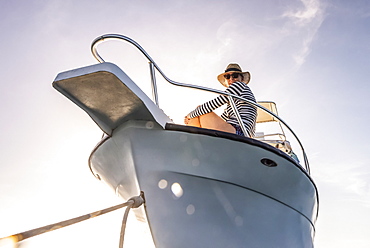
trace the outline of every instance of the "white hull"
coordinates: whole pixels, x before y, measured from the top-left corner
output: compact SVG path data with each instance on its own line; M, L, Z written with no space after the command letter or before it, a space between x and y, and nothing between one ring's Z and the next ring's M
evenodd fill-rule
M108 136L94 150L90 158L90 167L96 177L106 182L114 191L125 199L138 195L142 190L145 195L146 207L135 210L138 217L148 222L157 248L206 247L313 247L314 225L317 215L317 190L312 180L305 170L286 154L271 146L256 140L225 133L173 125L171 121L137 86L130 78L115 65L108 63L103 63L62 73L54 81L54 87L87 112L97 124ZM263 164L262 159L273 161L277 166L270 167Z
M172 247L313 247L314 225L316 214L316 188L307 174L292 161L286 157L257 146L227 139L176 131L167 131L158 126L153 127L153 123L132 121L117 129L109 139L96 149L91 158L91 170L108 184L119 194L125 198L144 192L146 201L146 213L156 247L163 248ZM261 158L269 158L277 163L277 167L267 167L261 163ZM170 188L181 185L182 193ZM137 215L145 218L143 211Z

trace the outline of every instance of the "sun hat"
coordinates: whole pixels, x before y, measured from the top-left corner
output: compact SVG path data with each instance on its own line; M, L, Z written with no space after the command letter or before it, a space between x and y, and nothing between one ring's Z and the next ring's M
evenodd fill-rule
M244 72L243 72L241 68L238 64L234 63L232 63L228 65L224 73L221 74L217 76L218 81L224 86L226 87L230 86L227 83L226 78L225 80L224 75L229 73L232 72L236 72L241 74L242 76L243 74L243 82L247 84L249 83L250 79L250 74L248 71Z

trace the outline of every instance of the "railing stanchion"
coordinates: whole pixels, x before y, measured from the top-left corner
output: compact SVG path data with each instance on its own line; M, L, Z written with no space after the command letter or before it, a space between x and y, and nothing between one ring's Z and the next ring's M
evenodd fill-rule
M232 96L227 96L229 100L231 106L236 117L245 137L249 137L249 134L248 134L246 129L244 125L241 117L239 112L238 111L233 98Z
M152 62L149 62L150 70L151 79L152 87L152 93L153 99L156 105L159 107L158 95L157 91L157 87L155 74L155 70L154 66Z

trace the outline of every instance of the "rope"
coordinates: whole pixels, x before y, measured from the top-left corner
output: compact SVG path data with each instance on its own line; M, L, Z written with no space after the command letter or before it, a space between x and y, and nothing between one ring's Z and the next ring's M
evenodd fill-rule
M130 202L133 204L128 205L125 211L122 223L120 235L119 248L123 248L124 241L124 237L127 220L129 212L131 208L137 208L142 205L145 201L143 191L142 193L141 191L140 196L133 197L128 200L128 202Z
M94 212L74 218L56 223L48 225L27 231L8 236L9 237L0 238L0 243L5 243L10 240L16 243L20 242L32 237L68 226L74 224L105 214L124 207L127 207L125 211L121 229L120 238L119 248L123 248L125 229L128 215L131 208L137 208L145 202L144 197L144 192L141 192L139 196L131 197L127 202L114 206Z

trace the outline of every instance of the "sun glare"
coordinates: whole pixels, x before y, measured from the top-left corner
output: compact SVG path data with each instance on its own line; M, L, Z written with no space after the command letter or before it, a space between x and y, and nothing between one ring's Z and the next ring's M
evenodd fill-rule
M9 236L11 237L8 237L0 239L0 248L16 248L17 246L17 241L15 237L13 236Z

